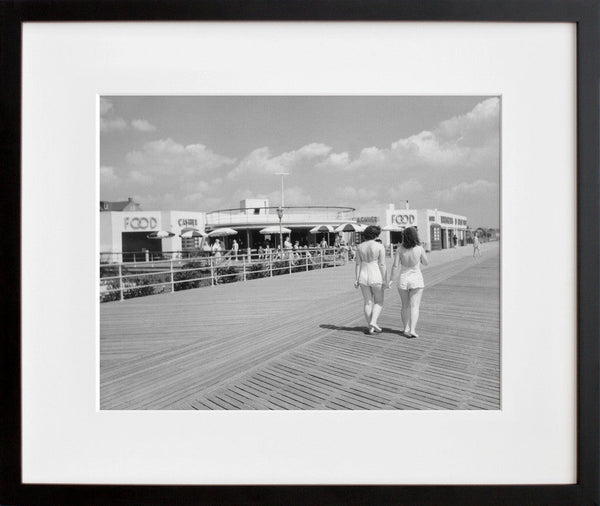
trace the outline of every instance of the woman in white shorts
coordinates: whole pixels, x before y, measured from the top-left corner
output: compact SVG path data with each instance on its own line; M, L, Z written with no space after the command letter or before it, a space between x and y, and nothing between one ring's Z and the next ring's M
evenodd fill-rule
M360 286L364 301L364 313L368 326L368 332L371 334L383 331L377 324L377 320L383 308L384 292L384 283L386 276L385 249L383 245L374 240L382 233L380 227L376 226L368 226L363 233L364 241L357 247L356 256L355 281L354 286L356 288Z
M398 282L398 289L402 303L401 314L404 326L404 334L408 337L417 338L416 327L418 321L420 304L424 286L424 282L420 266L421 263L427 266L428 260L424 249L420 244L416 228L410 227L403 231L403 241L396 253L388 286L390 287L394 280L397 270L400 269L400 276Z

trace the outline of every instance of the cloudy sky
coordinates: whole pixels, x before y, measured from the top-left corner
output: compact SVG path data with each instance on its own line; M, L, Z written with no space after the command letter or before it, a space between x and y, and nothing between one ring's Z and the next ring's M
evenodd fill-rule
M146 210L174 210L207 211L237 207L243 198L269 198L272 206L280 204L280 172L290 173L284 179L286 205L334 205L354 207L363 214L391 203L403 207L407 199L412 208L434 208L467 216L470 225L496 227L499 223L500 102L497 97L329 97L252 96L154 97L101 97L100 106L100 200L120 201L132 196Z

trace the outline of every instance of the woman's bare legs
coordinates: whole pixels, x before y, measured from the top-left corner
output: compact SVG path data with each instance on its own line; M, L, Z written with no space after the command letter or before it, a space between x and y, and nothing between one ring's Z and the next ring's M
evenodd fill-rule
M378 331L382 331L381 330L377 323L378 318L383 308L384 298L384 289L382 285L377 285L370 287L373 295L373 305L371 317L369 324L373 327Z
M423 288L416 288L409 291L410 299L410 333L416 337L416 326L418 321L420 304L423 292Z
M370 288L366 286L360 285L360 288L363 296L364 302L364 314L367 324L370 325L372 315L373 307L373 296L372 292Z
M411 323L410 318L411 314L410 309L410 298L409 291L399 288L398 291L400 295L401 301L401 312L402 320L404 327L404 333L410 333L410 327Z

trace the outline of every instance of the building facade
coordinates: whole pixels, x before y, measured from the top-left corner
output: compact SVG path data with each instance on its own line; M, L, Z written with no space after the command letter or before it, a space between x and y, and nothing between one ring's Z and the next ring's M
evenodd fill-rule
M292 243L298 241L301 246L317 245L323 238L332 246L336 234L332 232L328 233L310 233L311 229L319 225L329 225L333 228L339 225L354 221L352 217L356 209L349 207L321 206L285 206L282 210L281 223L278 214L278 208L270 206L268 199L247 199L240 202L240 208L219 210L207 213L206 218L206 226L210 230L227 227L237 231L236 240L245 248L257 249L261 245L268 244L272 247L278 246L280 239L276 229L280 225L292 231L283 234L284 239L287 235ZM266 227L275 228L275 232L270 234L261 233ZM227 238L225 243L227 247Z
M344 223L357 223L364 226L373 225L393 229L382 231L381 240L387 246L400 242L402 229L415 226L427 251L450 248L455 245L460 246L467 244L467 217L443 211L427 209L396 208L393 203L384 208L373 208L358 212L352 207L314 206L290 206L283 208L280 219L277 207L270 207L268 199L248 199L241 202L239 208L220 210L206 213L187 211L144 211L130 198L128 202L116 203L101 202L100 208L105 210L99 213L101 262L137 261L159 256L162 252L168 253L197 250L200 246L199 238L185 238L179 237L183 230L191 228L205 233L222 228L233 228L237 235L221 238L226 249L230 249L233 239L237 241L240 248L256 250L261 245L278 246L280 242L279 225L292 231L283 233L283 239L288 237L292 243L297 241L302 246L317 246L324 238L329 245L333 245L337 234L333 232L312 233L311 229L319 225L329 225L332 229ZM350 244L361 242L361 233L345 232L342 237ZM172 232L172 237L157 240L150 237L152 232ZM124 204L121 211L109 210L111 204ZM261 233L267 226L272 230L269 234Z
M199 212L177 211L107 211L100 213L100 245L101 261L110 262L133 261L139 258L144 259L143 252L150 252L154 253L183 251L197 247L197 242L193 239L186 239L179 237L183 230L190 227L202 232L206 229L205 213ZM148 237L151 232L169 231L175 235L164 239L153 239Z
M467 244L467 218L468 217L435 209L410 209L407 204L402 208L396 208L394 204L389 204L386 209L371 209L363 211L355 216L356 221L363 225L377 225L383 228L392 228L398 230L384 230L381 235L382 241L386 246L400 242L402 230L408 227L415 227L419 233L419 238L427 251L450 248L454 246L454 240L456 236L456 245L461 246Z

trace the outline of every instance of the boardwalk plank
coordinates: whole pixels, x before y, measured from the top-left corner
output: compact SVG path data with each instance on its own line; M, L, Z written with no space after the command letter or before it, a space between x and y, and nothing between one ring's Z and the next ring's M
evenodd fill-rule
M457 258L448 262L434 262L425 271L426 287L419 325L420 339L406 339L395 330L401 327L399 299L395 291L387 292L385 309L380 320L384 333L373 336L365 334L359 294L351 288L353 266L310 272L130 300L101 305L101 409L499 409L499 279L498 256L492 248L483 259Z

